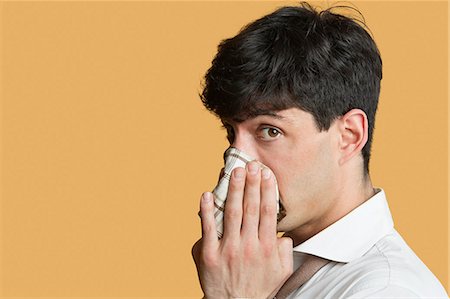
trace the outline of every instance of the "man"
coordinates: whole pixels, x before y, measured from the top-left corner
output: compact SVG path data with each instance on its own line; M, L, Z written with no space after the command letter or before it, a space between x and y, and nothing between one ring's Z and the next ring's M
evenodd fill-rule
M382 74L382 63L376 44L361 25L349 18L329 10L319 12L305 2L300 7L284 7L246 26L237 36L223 41L206 75L202 99L205 106L219 117L227 131L230 145L244 152L268 167L262 169L256 161L247 163L245 168L236 168L231 175L224 215L224 236L219 239L216 231L213 194L203 193L200 206L202 222L202 238L194 245L193 254L205 298L278 298L289 284L289 298L448 298L439 282L407 245L394 228L383 190L373 187L369 175L370 150ZM277 223L276 190L277 185L286 216ZM291 274L297 269L307 279L292 288ZM326 261L312 271L307 271L311 259ZM280 239L277 232L286 232Z

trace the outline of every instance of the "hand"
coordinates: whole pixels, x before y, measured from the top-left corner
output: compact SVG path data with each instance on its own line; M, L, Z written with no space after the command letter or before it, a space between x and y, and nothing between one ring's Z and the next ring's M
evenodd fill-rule
M292 262L292 240L288 238L278 238L276 229L277 221L276 193L274 176L269 169L261 170L259 165L255 162L247 163L247 169L237 168L233 171L230 182L224 214L224 234L222 239L218 239L215 225L213 195L208 192L203 194L200 205L202 224L202 238L194 245L192 252L205 298L217 299L224 298L272 298L291 274L293 270Z

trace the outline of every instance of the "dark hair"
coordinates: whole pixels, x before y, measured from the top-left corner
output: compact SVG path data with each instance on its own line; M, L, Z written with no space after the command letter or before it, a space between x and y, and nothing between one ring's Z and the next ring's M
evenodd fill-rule
M369 125L369 139L362 151L365 172L368 173L372 137L382 75L382 62L375 42L359 22L351 18L333 12L333 7L319 12L306 2L298 6L283 7L245 26L235 37L223 40L218 47L218 52L205 76L203 90L200 96L205 107L219 117L242 121L270 111L277 111L296 107L312 114L319 130L328 130L334 120L354 108L362 109L367 114Z

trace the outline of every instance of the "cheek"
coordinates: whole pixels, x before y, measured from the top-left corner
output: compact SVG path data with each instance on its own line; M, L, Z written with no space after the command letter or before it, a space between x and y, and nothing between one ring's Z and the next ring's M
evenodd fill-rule
M276 177L278 183L280 194L287 209L290 206L293 199L297 198L308 183L310 175L310 170L311 160L307 163L303 162L306 160L303 153L297 152L294 154L287 154L280 157L276 162L269 166L273 171Z
M291 154L283 157L272 168L277 178L281 195L285 203L287 210L291 207L300 206L304 209L315 209L322 204L326 197L329 197L332 187L335 182L334 159L331 148L327 142L323 142L319 146L303 151L297 151L295 155Z

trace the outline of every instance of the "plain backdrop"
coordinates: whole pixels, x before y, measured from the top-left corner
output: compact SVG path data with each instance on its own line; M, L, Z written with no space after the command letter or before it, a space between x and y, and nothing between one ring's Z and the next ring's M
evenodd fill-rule
M220 41L237 33L242 26L283 5L296 2L105 2L2 2L0 6L1 170L0 230L1 254L1 297L150 297L199 298L201 293L190 251L192 245L200 236L200 222L197 215L200 194L214 187L227 143L219 122L203 108L199 99L202 76L208 68ZM445 286L448 281L448 105L447 101L448 81L448 3L443 1L353 2L362 12L383 56L384 73L372 155L371 174L374 184L386 191L397 230ZM325 8L333 3L319 2Z

